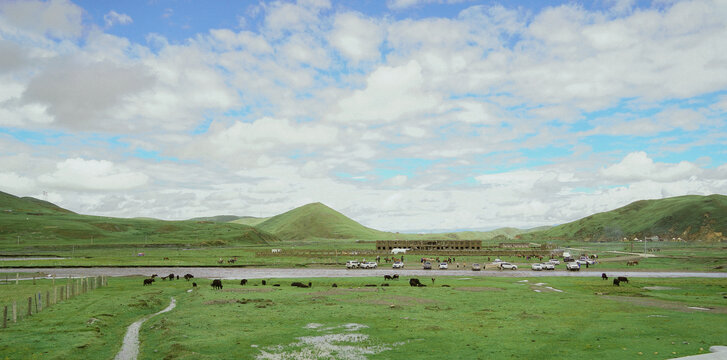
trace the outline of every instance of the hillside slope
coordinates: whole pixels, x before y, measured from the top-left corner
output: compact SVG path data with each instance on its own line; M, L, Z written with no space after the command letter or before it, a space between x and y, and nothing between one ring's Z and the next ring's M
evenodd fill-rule
M696 195L689 195L656 200L641 200L611 211L595 214L573 222L557 226L544 231L524 235L523 238L536 238L593 241L630 239L657 236L663 239L681 238L690 241L698 240L709 241L720 241L727 240L727 196L721 195L700 196Z
M273 217L257 225L256 228L269 232L284 240L324 238L331 239L374 239L391 238L392 234L368 228L321 203L311 203Z
M261 244L279 241L275 236L264 231L245 225L229 223L214 223L210 221L167 221L152 219L133 219L80 215L47 202L32 198L20 198L0 191L0 244L22 246L92 245L143 245L183 244L194 245Z

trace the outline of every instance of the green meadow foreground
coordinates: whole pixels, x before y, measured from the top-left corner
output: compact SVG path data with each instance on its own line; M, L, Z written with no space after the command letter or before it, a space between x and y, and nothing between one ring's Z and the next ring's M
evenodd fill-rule
M157 281L150 286L142 286L142 277L110 278L108 286L60 303L0 331L0 358L5 359L111 359L119 351L127 327L137 319L165 308L174 296L178 307L146 322L141 329L140 359L223 359L227 358L262 359L325 359L544 358L591 358L608 359L641 358L662 359L706 352L711 345L727 345L727 282L723 279L656 279L634 278L620 288L598 278L479 278L457 277L419 278L427 287L410 287L407 277L390 281L379 278L269 279L264 287L259 280L250 280L246 287L233 280L225 280L223 290L212 290L209 279L192 279L200 285L195 289L185 280ZM0 285L0 305L51 286L49 279ZM312 288L290 287L292 281L312 282Z

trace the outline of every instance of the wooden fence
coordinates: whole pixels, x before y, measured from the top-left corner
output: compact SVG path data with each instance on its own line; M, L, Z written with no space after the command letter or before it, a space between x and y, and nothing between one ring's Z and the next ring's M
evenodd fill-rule
M108 286L107 277L103 276L95 277L74 278L68 277L65 284L56 285L56 279L52 278L52 286L44 291L35 292L26 298L16 299L4 304L0 304L3 314L1 325L2 328L7 328L9 323L15 323L39 313L51 306L89 292L103 286ZM19 280L16 274L15 285L19 285ZM14 286L12 283L7 286ZM35 277L33 281L35 284Z

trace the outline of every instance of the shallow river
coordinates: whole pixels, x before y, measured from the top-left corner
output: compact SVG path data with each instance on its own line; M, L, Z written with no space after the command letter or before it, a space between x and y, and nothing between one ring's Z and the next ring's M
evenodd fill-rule
M547 277L551 276L568 277L600 277L603 271L594 269L587 271L542 271L520 270L516 271L506 270L499 271L443 270L429 270L353 269L308 269L286 268L242 268L210 267L138 267L134 268L114 267L98 267L96 268L0 268L0 273L35 272L61 277L70 276L98 276L102 275L112 277L137 275L142 276L149 276L153 274L165 276L171 273L181 276L188 273L200 278L243 279L278 278L364 277L397 274L404 276L456 276L479 277ZM651 278L679 278L690 277L713 278L727 278L727 273L697 272L659 272L637 271L619 271L605 270L608 276L644 277Z

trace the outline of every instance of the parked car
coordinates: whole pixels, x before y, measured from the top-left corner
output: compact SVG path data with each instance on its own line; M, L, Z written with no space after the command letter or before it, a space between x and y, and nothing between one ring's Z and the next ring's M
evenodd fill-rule
M531 265L531 269L535 271L542 271L543 269L543 265L539 263L535 263Z
M475 271L480 271L481 269L481 265L479 263L476 263L472 264L472 270Z
M349 260L351 261L347 261L346 266L347 269L359 268L359 262L354 260Z
M446 269L444 270L448 269L448 263L444 262L439 264L439 269Z
M377 263L375 262L367 262L360 264L360 268L367 269L374 269L377 267Z
M393 263L392 268L397 269L405 268L404 267L404 263L400 261L398 261Z
M427 261L423 263L423 268L424 270L428 270L432 269L431 263L428 261Z
M580 269L580 265L576 262L568 262L566 265L566 269L572 271L579 271Z
M589 258L585 257L582 257L578 260L584 262L590 265L594 265L595 263L595 261ZM584 263L580 264L583 265L583 264Z
M561 262L557 259L550 259L549 262L550 263L554 265L559 265L560 263Z
M551 263L547 262L549 263L543 263L542 266L543 270L555 270L555 265Z
M514 264L513 264L506 262L501 262L500 264L500 268L503 269L517 270L517 266Z

